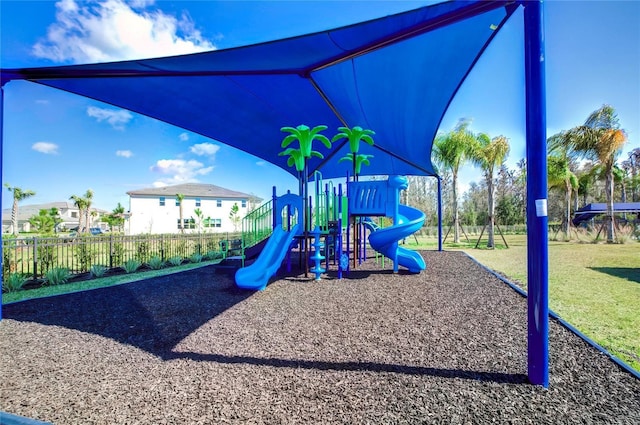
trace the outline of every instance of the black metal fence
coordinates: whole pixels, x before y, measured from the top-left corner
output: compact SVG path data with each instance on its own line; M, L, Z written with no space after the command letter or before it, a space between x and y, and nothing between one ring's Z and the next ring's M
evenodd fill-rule
M56 268L67 268L73 275L88 272L94 264L112 268L121 267L127 260L134 259L144 263L156 256L166 261L173 257L188 259L197 254L211 259L227 257L230 249L238 246L238 242L241 238L241 233L203 233L195 234L132 235L128 236L116 234L91 236L59 237L2 238L2 265L3 279L16 272L30 279L39 279L49 270Z

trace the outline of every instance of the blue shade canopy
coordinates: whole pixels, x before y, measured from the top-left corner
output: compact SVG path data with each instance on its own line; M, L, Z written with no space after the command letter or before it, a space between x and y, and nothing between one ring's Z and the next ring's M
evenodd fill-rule
M173 57L71 66L2 70L2 84L15 79L28 80L91 98L161 120L245 151L295 174L295 169L287 166L280 143L286 134L280 131L280 127L304 124L310 127L323 124L330 128L323 133L330 138L337 133L340 126L359 126L376 131L373 148L362 143L360 153L374 155L369 166L362 169L362 175L436 175L430 158L433 140L445 111L461 84L486 47L518 5L512 1L476 1L472 2L446 2L354 25L307 35L249 46ZM348 143L343 138L329 150L319 144L313 147L326 158L312 158L309 164L310 175L318 169L325 178L344 176L352 168L349 162L338 163L338 159L349 152Z

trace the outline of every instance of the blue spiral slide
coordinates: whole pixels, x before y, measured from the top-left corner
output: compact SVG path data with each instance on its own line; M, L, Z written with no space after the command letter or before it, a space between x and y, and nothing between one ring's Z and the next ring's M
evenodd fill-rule
M371 246L374 250L391 259L395 263L408 269L413 273L418 273L426 268L425 262L421 255L417 252L398 246L398 241L420 230L423 225L425 218L424 213L417 209L404 205L399 205L396 221L392 226L372 231L368 239Z
M295 224L289 231L285 230L280 226L276 227L256 261L252 264L236 271L235 278L236 284L239 288L255 290L264 290L269 280L278 270L291 246L294 237L297 233L299 228L299 224Z

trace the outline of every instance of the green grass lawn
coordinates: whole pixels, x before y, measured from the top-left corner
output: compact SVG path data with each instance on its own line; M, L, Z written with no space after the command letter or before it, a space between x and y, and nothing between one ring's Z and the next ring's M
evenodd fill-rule
M640 371L640 243L632 242L625 244L589 244L549 241L549 304L553 311L610 352ZM496 250L474 249L475 240L470 244L465 242L455 246L451 243L445 244L445 250L463 250L484 265L507 277L513 282L526 289L527 273L527 258L526 235L507 235L508 250L498 237L495 242L501 244ZM420 245L429 249L437 249L436 241L420 239ZM406 239L410 247L415 246L415 240Z

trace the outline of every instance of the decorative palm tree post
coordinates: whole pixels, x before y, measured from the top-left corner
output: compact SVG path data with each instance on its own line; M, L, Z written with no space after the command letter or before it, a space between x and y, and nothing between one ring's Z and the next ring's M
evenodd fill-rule
M487 248L495 248L494 234L495 220L495 196L494 174L496 167L500 167L503 163L509 151L509 142L506 137L500 136L490 139L488 135L482 133L477 136L477 143L473 146L474 148L470 156L472 161L481 167L484 173L485 180L487 185L488 201L488 237Z
M36 193L31 190L23 190L18 187L13 187L6 183L5 182L5 186L13 195L13 202L11 216L12 228L12 232L16 237L19 233L18 224L18 210L19 208L18 203L23 200L35 195Z
M353 162L353 170L352 177L354 182L357 182L360 174L362 165L370 165L369 158L374 156L371 155L358 154L361 140L373 147L374 141L371 136L375 134L374 130L364 129L358 126L352 128L342 127L337 128L341 132L332 137L332 143L342 139L347 139L349 143L350 152L338 161L349 160ZM356 226L356 220L354 216L352 221L354 232L353 231L354 250L354 269L356 265L356 258L359 254L359 249L355 249L359 244L359 238L360 238L358 226Z
M288 166L295 166L298 173L299 187L299 193L303 200L303 205L302 218L304 234L305 270L305 278L309 272L307 270L308 266L307 235L310 228L310 218L308 212L308 198L307 194L308 188L308 159L312 157L325 158L320 152L312 150L313 141L318 140L329 149L331 148L331 141L325 136L319 133L327 129L327 125L320 125L311 129L305 125L300 125L294 128L292 127L282 127L280 131L291 133L284 138L281 143L281 147L286 149L278 154L280 156L289 156L287 162ZM299 149L287 148L293 141L298 141Z
M613 207L614 180L613 169L618 155L627 139L626 132L620 128L619 121L614 109L609 105L603 105L602 107L591 113L583 125L572 129L567 132L567 142L575 151L582 153L584 157L598 162L604 167L605 173L607 208L607 243L614 243L615 237Z
M179 206L179 213L180 227L180 231L183 235L184 234L184 230L183 211L183 205L184 195L179 193L175 195Z

